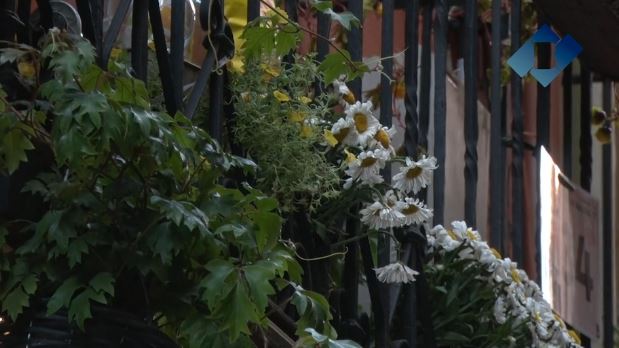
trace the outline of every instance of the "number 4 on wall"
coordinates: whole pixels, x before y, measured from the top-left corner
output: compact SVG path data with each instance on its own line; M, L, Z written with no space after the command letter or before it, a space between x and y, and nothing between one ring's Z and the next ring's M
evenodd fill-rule
M586 299L589 303L591 300L591 292L593 289L593 280L590 274L590 256L589 252L585 251L585 241L584 236L579 236L578 242L578 246L576 262L576 278L577 282L582 284L585 286L586 294Z

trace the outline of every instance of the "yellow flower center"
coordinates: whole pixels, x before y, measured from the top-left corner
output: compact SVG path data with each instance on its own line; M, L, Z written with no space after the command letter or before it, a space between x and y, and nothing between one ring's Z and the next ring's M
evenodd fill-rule
M368 130L369 126L368 118L366 114L358 112L353 116L355 123L356 128L359 133L362 133Z
M458 239L456 235L453 231L454 230L448 229L450 230L447 230L448 235L454 240L457 240Z
M472 228L468 228L466 232L468 239L473 241L477 240L477 236L473 233Z
M511 272L512 279L517 283L521 283L522 281L520 276L516 268L514 267L512 267Z
M350 91L347 92L347 93L342 96L342 97L348 104L352 104L355 103L355 98L354 94Z
M367 168L373 165L377 162L377 159L375 158L369 157L371 158L366 158L361 161L361 167Z
M407 171L406 175L407 179L414 179L418 177L422 174L423 170L421 167L415 166Z
M577 333L573 330L569 330L568 333L573 340L578 344L581 345L582 343L582 342L578 333Z
M502 259L502 256L499 251L493 248L491 248L491 251L496 258L498 259Z
M388 148L390 144L390 139L389 134L383 129L381 129L376 133L375 138L376 140L381 143L381 144L384 148Z
M350 132L350 128L346 127L348 128L341 128L338 133L333 133L333 134L335 138L338 142L342 142Z
M408 208L403 209L401 212L406 215L412 215L416 213L420 210L420 208L413 204L410 204L406 207Z

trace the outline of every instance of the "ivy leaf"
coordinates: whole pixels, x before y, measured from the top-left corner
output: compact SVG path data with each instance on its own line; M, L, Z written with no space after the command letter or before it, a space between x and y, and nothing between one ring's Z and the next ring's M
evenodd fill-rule
M224 301L227 305L221 306L221 311L225 324L229 331L230 341L236 341L241 333L250 334L248 326L249 322L259 323L260 319L255 306L251 301L247 290L243 284L239 282L236 285L234 289Z
M228 295L236 281L232 281L228 279L232 274L236 274L235 272L236 268L232 263L226 260L216 259L209 262L205 267L210 272L208 276L200 283L200 287L205 289L204 290L203 298L207 301L208 306L212 310L216 308L222 298Z
M93 297L94 293L92 289L86 289L79 294L75 298L71 303L69 307L68 314L69 320L73 322L82 330L84 330L84 324L86 319L92 318L90 299Z
M360 25L360 20L353 14L349 11L345 11L338 13L332 10L333 5L331 0L315 0L311 6L318 11L330 15L331 20L339 22L346 30L350 30L352 26L359 27Z
M275 244L279 238L282 220L280 216L274 213L268 212L260 211L253 214L253 219L257 225L256 238L257 245L260 252L263 252L266 248Z
M273 265L265 261L259 261L257 263L244 267L244 275L247 281L250 290L251 296L256 304L258 310L262 312L268 303L268 296L274 294L275 292L269 281L275 277L275 270Z
M264 52L272 52L275 46L275 42L276 30L271 28L264 27L257 25L246 27L242 37L245 41L243 45L243 51L246 57L250 58L255 57L259 57Z
M81 262L81 258L83 254L88 254L88 246L86 242L83 238L78 238L73 241L69 244L67 256L70 269L72 268L77 264Z
M6 313L10 316L13 321L23 312L23 308L29 306L29 297L19 285L12 291L7 295L3 302L2 306L2 310L7 312Z
M33 295L36 291L37 290L38 278L35 274L30 274L22 280L21 285L24 291L29 295Z
M77 290L83 286L76 277L71 277L64 281L62 285L58 287L52 296L49 300L47 304L47 316L51 315L55 313L60 309L64 307L68 307L75 292Z
M110 295L110 296L114 296L114 284L115 280L113 275L107 272L101 272L91 279L89 283L90 287L94 290L99 293L104 292Z
M26 162L27 158L26 151L34 149L34 145L30 141L24 132L16 128L3 135L1 152L0 154L3 158L3 166L8 170L9 174L13 173L18 167L20 162Z
M283 29L277 31L275 38L275 53L278 55L284 55L289 53L297 47L298 42L300 39L300 33L297 27L290 23L284 25Z
M368 71L367 66L362 62L355 62L351 60L350 52L343 50L340 52L335 52L328 54L319 66L319 71L323 72L324 79L327 84L331 83L342 75L345 75L348 80L361 76L363 73Z

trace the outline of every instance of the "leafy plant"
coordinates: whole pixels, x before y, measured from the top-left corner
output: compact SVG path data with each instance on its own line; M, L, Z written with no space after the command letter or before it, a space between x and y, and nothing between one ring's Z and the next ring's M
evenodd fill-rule
M32 74L15 73L30 88L25 98L12 100L0 91L0 131L3 141L0 151L0 169L8 174L20 169L34 152L50 151L53 164L22 189L38 196L49 208L37 221L7 220L0 225L0 301L3 311L15 320L36 303L45 303L48 315L62 310L80 329L87 329L93 304L111 305L152 317L169 334L185 347L250 346L250 336L268 323L269 296L284 288L291 287L299 316L299 333L310 327L334 338L328 305L323 297L299 287L302 271L289 249L280 242L281 219L276 200L245 184L238 189L220 186L220 179L230 168L240 168L249 173L255 169L254 162L224 153L216 142L181 114L172 115L152 110L147 90L142 82L131 77L125 65L112 61L106 71L95 65L93 48L84 40L53 29L42 43L41 51L20 44L5 50L2 56L6 62L18 64L25 60L32 65Z

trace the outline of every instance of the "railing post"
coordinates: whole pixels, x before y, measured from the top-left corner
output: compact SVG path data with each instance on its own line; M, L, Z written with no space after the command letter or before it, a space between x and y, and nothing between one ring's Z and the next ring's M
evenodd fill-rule
M524 261L524 194L523 171L523 153L524 149L523 138L523 132L524 124L521 104L522 94L522 84L520 76L512 70L511 77L512 128L512 252L514 260L520 264ZM521 6L521 0L512 0L511 35L512 53L516 52L520 46Z
M581 88L580 111L581 115L580 120L580 157L581 175L580 180L582 188L587 191L591 191L592 165L592 147L591 124L591 72L584 61L580 60L580 80Z
M478 131L477 99L478 57L478 29L477 2L474 0L466 0L464 9L465 13L464 24L464 69L465 83L464 116L465 124L464 128L465 138L465 167L464 171L465 181L465 218L468 225L477 226L476 215L477 190L478 168L477 163L478 157L477 153Z
M604 144L602 150L603 151L602 158L602 222L603 268L603 316L604 348L614 348L614 319L613 310L614 306L613 295L614 291L613 274L613 248L612 203L612 159L612 150L610 144ZM605 79L603 85L603 107L608 116L612 111L612 84L609 79Z
M435 10L436 20L434 33L435 45L435 62L434 67L435 71L434 108L434 155L437 159L438 168L434 171L433 192L434 224L443 224L444 215L445 162L446 150L446 80L447 76L446 72L447 52L447 0L436 0L435 5Z

